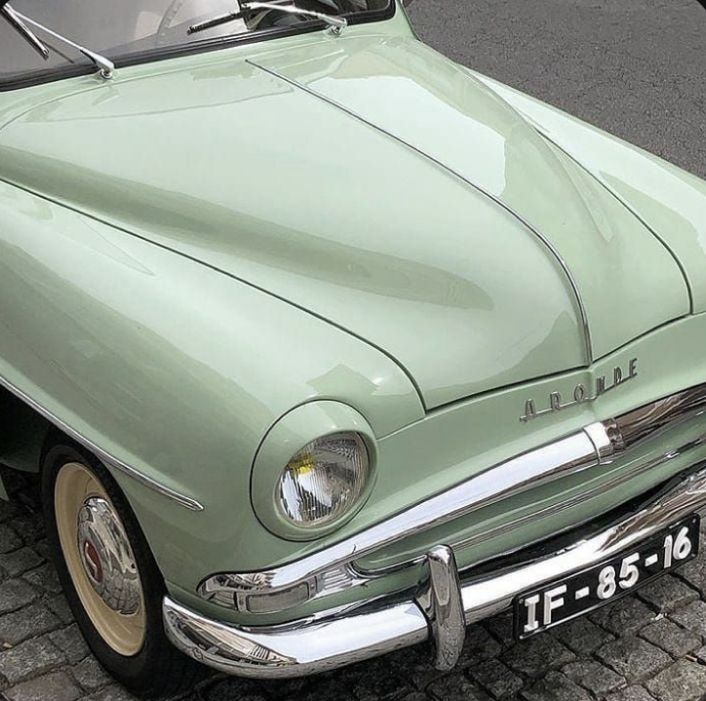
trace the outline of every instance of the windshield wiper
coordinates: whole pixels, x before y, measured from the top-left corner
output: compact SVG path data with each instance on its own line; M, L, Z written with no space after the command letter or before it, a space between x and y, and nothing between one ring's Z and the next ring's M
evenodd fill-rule
M76 43L60 34L13 9L9 4L9 0L0 0L0 16L4 17L10 24L44 59L48 60L50 54L47 46L26 26L29 25L46 33L54 38L75 49L92 61L99 69L99 76L106 80L112 78L115 68L114 64L107 58L88 49Z
M329 26L332 33L340 35L348 25L346 18L339 16L303 9L291 3L287 4L281 4L274 2L240 2L240 12L227 13L188 27L187 34L194 34L239 19L248 19L253 11L262 10L272 10L319 20L325 23Z
M36 51L46 60L49 58L49 50L39 39L26 25L22 20L17 12L8 4L9 0L0 0L0 15L6 19L9 23L32 47Z

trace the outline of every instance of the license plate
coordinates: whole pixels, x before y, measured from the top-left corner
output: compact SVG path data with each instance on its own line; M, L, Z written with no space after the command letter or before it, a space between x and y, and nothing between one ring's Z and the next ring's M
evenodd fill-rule
M524 639L612 602L635 589L693 559L698 554L700 517L694 515L666 529L659 534L638 544L630 551L619 555L592 567L552 582L516 597L514 604L515 637L519 639Z

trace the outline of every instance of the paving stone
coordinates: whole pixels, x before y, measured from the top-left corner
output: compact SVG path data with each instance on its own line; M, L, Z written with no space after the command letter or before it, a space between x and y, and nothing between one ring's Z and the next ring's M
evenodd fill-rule
M20 512L20 508L14 501L8 502L0 500L0 523L3 523L17 517Z
M74 621L73 615L67 601L63 594L62 594L46 599L46 605L64 624L68 624Z
M25 544L33 544L45 536L45 526L40 512L32 513L23 511L12 520L12 527L21 537Z
M578 655L588 655L592 653L602 645L614 639L614 636L603 629L584 616L556 627L551 631L552 635Z
M0 554L6 554L19 549L23 544L21 539L13 529L8 524L0 524Z
M51 560L51 554L50 547L46 539L41 539L35 543L32 547L44 560L49 561Z
M608 665L617 673L625 677L629 683L642 680L655 674L668 666L672 661L671 657L662 650L651 644L638 638L627 636L606 644L595 653L598 659Z
M88 656L83 660L72 668L72 674L74 678L84 690L91 692L101 688L111 683L113 678L106 672L94 657Z
M486 629L479 625L472 625L467 630L465 639L458 666L462 668L477 664L483 661L497 657L501 650L501 645Z
M37 598L37 594L34 588L26 582L20 579L12 579L4 582L0 588L0 615L14 611L30 603Z
M52 633L49 636L53 643L60 649L71 664L75 664L85 658L89 653L89 649L85 641L76 624L70 626Z
M330 699L334 701L356 701L352 693L334 672L309 678L292 680L267 686L268 699L277 699L277 701L321 701L321 699ZM200 690L197 701L240 701L244 699L252 701L264 698L257 692L263 686L251 682L243 684L243 680L230 678ZM410 692L401 697L397 697L393 701L399 701L422 692ZM423 694L423 698L427 701L428 697Z
M63 672L56 672L24 682L5 691L5 695L9 701L74 701L81 696L81 691L71 679Z
M661 701L696 701L704 696L706 689L706 667L697 663L687 660L679 660L654 678L645 683L648 690Z
M65 658L46 636L31 639L15 647L0 653L0 674L6 678L9 683L13 685L23 681L32 676L36 676L50 671L65 662Z
M598 610L589 616L592 621L615 635L622 635L634 633L648 623L654 620L655 614L646 604L634 597L630 596Z
M43 605L36 603L0 617L0 643L5 643L14 646L31 637L36 637L60 627L61 623L57 617Z
M605 701L655 701L654 697L647 692L642 686L632 686L622 690L611 694L606 697Z
M230 681L217 688L218 692L215 696L213 690L206 693L188 695L184 698L179 698L179 701L269 701L269 697L257 692L248 693L244 693L239 690L235 691L236 685ZM329 695L320 695L322 693L316 686L315 690L310 690L302 695L284 697L274 696L279 701L317 701L321 698L328 699L329 697L333 701L355 701L353 696L344 692L340 692L335 691ZM95 697L90 697L91 701Z
M685 607L670 614L670 618L675 621L680 625L698 635L703 639L706 639L706 603L700 600L693 602Z
M528 701L591 701L588 692L570 680L564 675L558 672L553 671L548 673L544 678L534 683L530 688L525 690L521 693L522 697Z
M470 669L471 676L496 699L515 698L517 693L523 687L523 680L515 674L501 662L496 659L492 659L481 662Z
M676 572L675 576L684 579L696 589L701 592L706 592L706 553L702 553L699 557L683 566ZM705 519L702 524L706 523Z
M28 572L23 575L24 579L30 582L35 586L45 592L57 594L61 592L62 588L53 565L46 563L46 564Z
M341 683L352 692L355 697L361 701L369 701L373 699L391 697L413 691L409 679L397 672L386 657L372 659L365 663L345 668L339 672L337 676ZM431 666L431 657L428 662Z
M476 685L464 677L463 673L452 673L434 682L427 688L427 692L431 698L441 701L492 701L490 697L481 689Z
M697 650L701 645L701 639L691 632L680 627L668 619L664 618L654 623L649 625L640 632L641 637L658 646L675 657L681 657Z
M193 692L185 694L188 699L191 695L199 701L238 701L242 698L249 699L260 697L265 693L262 687L267 686L267 696L283 701L291 701L305 699L309 700L309 695L313 692L321 694L325 698L330 697L334 699L342 698L346 700L355 701L349 691L342 696L340 694L347 691L338 680L336 672L330 672L312 677L283 680L279 680L263 683L257 681L223 675L218 678L204 682Z
M402 675L411 682L416 689L423 689L436 680L444 676L444 672L435 669L433 665L433 651L430 644L421 644L408 649L404 649L385 657L393 670Z
M309 689L318 689L322 687L327 687L338 681L338 675L335 671L309 677L302 677L267 681L267 693L277 699L282 698L298 697ZM243 683L250 688L243 687L240 693L245 694L255 691L261 687L260 683L255 680L246 680L242 678L237 678L238 684ZM213 683L218 683L219 679L201 685L202 691L206 687L210 688ZM236 682L236 678L224 675L223 679L228 683Z
M483 624L490 633L506 647L508 647L514 644L514 630L513 615L510 613L506 613L494 617L483 622Z
M87 697L86 701L139 701L138 698L130 693L124 688L117 685L112 685L101 690Z
M562 668L562 672L566 675L567 678L590 691L594 694L600 696L616 690L627 685L626 681L624 677L614 672L606 666L594 660L581 660L569 664Z
M575 659L575 654L557 640L547 634L540 634L528 640L519 643L502 655L503 661L515 671L536 678L541 677L548 669L559 668Z
M698 592L676 577L671 575L667 575L655 580L639 591L639 597L661 611L666 612L675 610L699 598Z
M4 555L2 559L2 567L11 577L15 577L42 564L43 558L32 549L27 547L23 547L15 551Z

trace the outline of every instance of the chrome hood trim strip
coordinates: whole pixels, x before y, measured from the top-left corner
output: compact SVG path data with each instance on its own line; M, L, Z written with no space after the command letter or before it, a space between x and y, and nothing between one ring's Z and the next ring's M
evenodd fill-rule
M682 422L706 412L706 383L656 401L613 419L595 423L574 434L509 460L370 528L298 561L260 572L216 574L203 581L197 590L201 597L227 607L245 611L264 611L251 605L251 599L277 594L275 610L280 611L320 596L364 583L372 576L380 576L384 572L365 573L355 569L354 562L363 557L421 532L465 516L488 506L601 464L609 464L617 457L648 439L653 439ZM653 465L637 464L620 472L612 482L616 487ZM674 454L659 459L660 464L693 447L698 443L685 446ZM578 503L574 501L550 507L549 512L562 510ZM469 547L477 541L467 541L462 543L448 543L453 547ZM484 539L498 535L505 527L483 535ZM424 559L423 555L399 567L417 564ZM588 492L577 499L579 503L596 494Z
M191 497L180 493L148 477L135 468L110 454L70 426L9 381L0 376L0 387L4 388L35 411L50 423L91 452L107 466L123 473L148 488L174 501L189 510L199 512L204 510L204 506L199 502Z
M517 211L485 188L470 180L447 164L439 160L430 154L364 117L355 111L313 89L251 59L247 59L246 63L328 104L407 148L485 196L516 219L540 242L555 260L565 277L572 292L581 323L584 339L587 366L594 362L593 347L586 306L577 283L567 263L550 240Z

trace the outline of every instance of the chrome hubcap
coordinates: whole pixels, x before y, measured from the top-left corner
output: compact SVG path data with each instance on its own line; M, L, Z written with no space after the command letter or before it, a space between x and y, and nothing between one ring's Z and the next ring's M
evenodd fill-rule
M78 514L78 548L82 564L89 582L96 593L111 610L126 616L134 614L139 610L142 598L140 581L134 556L121 522L110 504L103 498L94 496L85 500Z
M146 639L147 623L144 596L137 562L119 514L106 490L93 472L80 462L66 463L57 473L54 498L56 524L61 547L70 576L83 607L100 636L117 653L124 656L133 656L141 650Z

